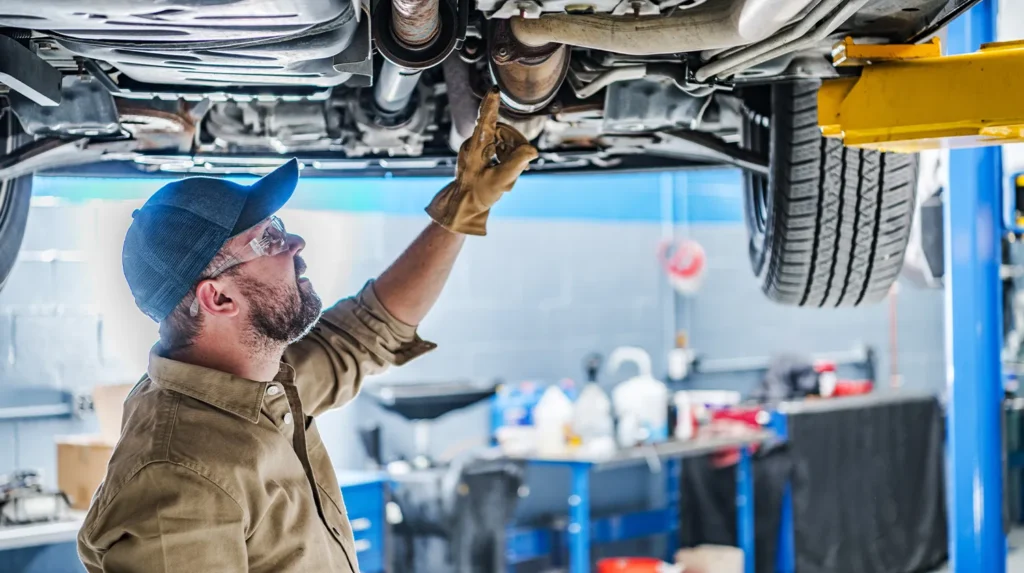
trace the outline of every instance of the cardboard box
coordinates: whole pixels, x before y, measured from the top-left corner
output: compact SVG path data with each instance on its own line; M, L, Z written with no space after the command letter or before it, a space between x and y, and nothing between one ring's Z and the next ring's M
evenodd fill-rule
M124 399L136 384L118 384L94 387L93 402L100 427L99 434L62 436L56 437L57 457L57 478L58 488L67 494L73 508L79 510L87 510L95 492L104 478L111 455L120 435Z
M68 496L72 509L87 511L93 495L104 478L114 445L105 442L97 436L67 436L57 439L57 487Z
M744 573L744 554L739 548L730 546L703 545L695 548L678 550L676 554L676 564L684 566L685 573Z

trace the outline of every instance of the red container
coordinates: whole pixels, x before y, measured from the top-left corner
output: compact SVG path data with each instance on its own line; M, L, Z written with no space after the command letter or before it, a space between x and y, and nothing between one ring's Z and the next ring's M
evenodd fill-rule
M597 573L661 573L665 564L662 560L654 558L626 557L600 559L597 564Z
M834 396L854 396L868 394L872 392L873 388L873 382L869 380L840 380L837 384L835 389Z

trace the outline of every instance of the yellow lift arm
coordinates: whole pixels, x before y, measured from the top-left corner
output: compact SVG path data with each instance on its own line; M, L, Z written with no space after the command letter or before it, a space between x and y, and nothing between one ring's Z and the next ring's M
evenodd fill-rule
M861 45L848 38L833 48L833 63L837 66L863 66L860 77L826 80L819 91L818 102L819 124L824 135L841 139L849 146L901 152L911 152L942 147L976 147L1024 141L1024 41L985 44L975 53L943 57L938 39L919 45Z

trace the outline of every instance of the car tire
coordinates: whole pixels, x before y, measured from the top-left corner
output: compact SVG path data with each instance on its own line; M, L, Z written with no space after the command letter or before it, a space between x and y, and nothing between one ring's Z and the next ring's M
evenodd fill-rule
M856 306L883 300L899 275L911 231L917 175L917 155L884 153L845 147L839 140L822 137L817 120L818 80L767 85L744 94L743 144L746 148L769 155L769 172L767 176L749 171L744 174L745 217L749 235L749 253L752 266L766 296L772 301L791 306L826 307Z
M30 207L32 191L32 174L11 179L0 180L0 291L5 286L8 278L18 258L25 232ZM30 140L21 130L20 125L8 108L0 111L0 147L5 156Z

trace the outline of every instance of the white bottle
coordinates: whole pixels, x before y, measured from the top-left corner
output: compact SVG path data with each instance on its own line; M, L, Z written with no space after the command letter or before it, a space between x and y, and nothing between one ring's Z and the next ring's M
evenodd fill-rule
M573 403L558 385L552 384L545 391L533 411L533 419L537 434L537 453L542 456L547 455L557 455L565 452L567 435L572 423L574 411Z
M668 387L651 375L651 364L649 354L642 349L633 347L621 347L614 350L609 361L611 370L616 370L625 361L635 362L639 371L638 375L619 384L612 392L612 400L619 423L617 434L619 445L623 447L629 447L644 443L655 443L668 440Z
M580 438L582 454L592 456L601 456L613 453L615 448L614 435L614 422L611 410L611 402L608 396L600 386L592 381L584 386L574 407L574 414L572 424L573 433Z
M674 429L674 438L683 441L691 439L694 433L694 418L693 405L691 401L689 393L685 391L678 391L673 396L673 400L676 410L676 425Z

